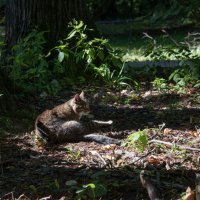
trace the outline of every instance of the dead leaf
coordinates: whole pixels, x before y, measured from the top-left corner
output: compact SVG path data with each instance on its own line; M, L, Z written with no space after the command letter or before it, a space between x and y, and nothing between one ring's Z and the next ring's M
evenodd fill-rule
M172 133L172 129L168 128L165 128L163 132L165 135L170 134Z
M192 136L197 137L198 135L197 131L189 131L189 132Z
M145 98L151 95L152 92L150 91L146 91L143 96Z
M155 165L160 164L160 158L159 158L155 156L152 155L148 157L147 160L149 164L151 164Z
M117 160L116 167L120 167L124 162L122 159L118 159L120 160Z
M116 146L116 144L108 144L110 145L106 145L101 148L103 150L110 150L115 148Z
M195 194L191 189L189 186L186 190L186 194L184 198L184 200L195 200Z

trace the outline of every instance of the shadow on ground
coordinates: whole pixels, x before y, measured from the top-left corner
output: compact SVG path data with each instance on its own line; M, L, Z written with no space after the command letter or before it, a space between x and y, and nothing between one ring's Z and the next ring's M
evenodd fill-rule
M63 146L57 147L40 152L35 151L30 135L18 136L16 132L16 137L11 135L1 139L0 144L0 199L12 199L12 195L16 198L23 194L32 199L39 197L52 196L52 199L58 199L63 196L67 196L74 200L76 191L81 188L83 184L95 183L97 187L101 189L105 194L97 193L101 191L96 190L97 194L96 198L98 199L98 194L102 195L104 199L134 199L148 199L147 193L140 183L139 177L139 173L141 169L136 166L126 166L118 168L92 168L81 164L80 160L67 160L66 157L70 152ZM130 132L134 130L143 129L147 127L155 127L164 122L168 128L181 129L187 129L192 128L189 117L197 115L199 111L195 109L186 109L162 110L124 106L119 107L109 106L92 106L93 113L96 119L107 120L113 119L114 124L113 130L119 133L125 131ZM155 180L163 199L174 199L185 190L187 186L194 188L195 171L189 170L166 170L164 166L146 166L145 170L149 171L151 176ZM66 185L66 181L74 180L78 183L75 185ZM177 183L176 187L171 183ZM162 183L167 181L167 185ZM86 147L88 143L84 143ZM91 197L87 197L89 200Z
M140 169L135 166L127 166L119 168L89 168L86 166L81 166L79 161L68 162L64 157L68 152L59 147L48 150L41 153L34 150L30 142L30 139L27 135L22 138L14 138L14 137L1 140L0 146L1 154L1 161L0 165L1 169L0 180L0 199L9 199L16 198L23 194L31 199L46 197L51 195L52 199L59 199L64 196L71 197L71 199L75 199L75 193L83 184L95 183L97 189L96 192L96 199L98 199L98 193L104 197L100 199L121 199L130 200L134 198L135 200L148 199L147 193L140 183L139 176ZM156 186L158 186L162 199L177 199L177 195L185 191L187 186L194 188L194 182L195 172L188 170L171 170L167 171L165 168L159 167L147 166L146 169L154 180L156 180ZM66 182L72 180L76 181L78 185L66 185ZM87 196L86 199L92 199L92 196ZM88 191L87 194L91 194ZM167 185L163 182L168 183Z
M110 120L110 119L114 121L114 130L118 132L118 131L133 130L138 130L138 129L142 130L148 127L151 128L156 127L156 128L163 123L165 123L167 128L180 129L193 129L194 125L191 121L191 117L194 117L199 115L199 110L197 109L167 109L163 110L148 108L131 108L127 106L121 107L120 108L104 106L97 106L92 109L94 114L95 118L103 120Z

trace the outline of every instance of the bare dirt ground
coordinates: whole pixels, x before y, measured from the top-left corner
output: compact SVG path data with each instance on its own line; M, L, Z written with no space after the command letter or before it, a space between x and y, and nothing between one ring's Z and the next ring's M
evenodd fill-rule
M187 94L159 93L155 91L143 91L138 94L130 91L125 91L118 92L107 90L97 93L98 88L90 93L95 97L91 109L95 119L104 120L113 120L114 124L112 130L107 130L101 133L117 138L124 139L130 134L137 132L139 130L144 132L148 137L148 142L141 153L136 147L128 146L104 145L83 142L71 144L66 144L39 149L35 147L31 130L32 128L22 128L23 118L18 118L12 121L12 126L7 129L1 129L5 132L0 141L0 199L97 199L136 200L149 199L147 191L142 185L140 179L140 174L141 170L145 170L146 175L157 189L157 193L160 199L180 199L184 195L187 188L195 189L195 177L200 168L200 105L192 98L191 93ZM64 97L72 95L69 93L63 94L54 99L46 99L39 102L30 102L35 105L36 114L45 108L49 108L64 101Z

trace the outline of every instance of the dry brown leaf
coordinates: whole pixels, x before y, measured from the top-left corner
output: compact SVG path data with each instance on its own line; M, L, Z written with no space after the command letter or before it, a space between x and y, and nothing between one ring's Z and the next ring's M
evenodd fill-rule
M152 155L148 157L147 160L149 164L151 164L155 165L160 164L160 158L159 158L155 156Z
M110 144L108 145L102 146L101 150L102 149L103 150L110 150L115 148L116 146L116 144Z
M120 160L117 160L116 167L120 167L124 162L121 158Z
M197 137L198 135L197 131L189 131L189 132L192 136Z
M172 133L172 129L168 128L165 128L163 132L165 135L170 134Z
M186 190L186 194L184 198L184 200L195 200L195 191L194 193L190 187L189 186Z

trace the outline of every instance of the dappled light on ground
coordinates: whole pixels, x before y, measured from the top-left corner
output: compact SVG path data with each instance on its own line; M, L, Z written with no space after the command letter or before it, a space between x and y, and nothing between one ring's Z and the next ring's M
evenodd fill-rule
M148 199L148 195L140 182L140 171L144 168L151 181L158 189L160 196L165 199L178 199L188 186L195 188L195 174L199 169L199 154L200 150L199 131L198 127L199 121L199 105L193 102L189 95L169 94L150 91L145 91L138 93L131 91L117 91L104 91L101 95L101 99L98 103L91 105L92 113L96 119L102 120L113 120L114 124L112 130L105 130L101 133L113 137L125 140L127 136L133 133L137 134L139 130L146 134L148 139L148 143L141 152L137 145L133 146L127 145L125 141L123 146L109 145L103 145L83 142L56 146L50 146L38 149L34 144L31 132L22 132L19 128L2 139L0 144L1 166L1 179L0 183L2 199L18 198L23 194L25 199L29 198L33 199L45 197L49 197L49 199L58 199L62 197L69 196L73 199L79 194L76 191L83 190L79 195L85 195L90 199L91 195L85 187L93 187L89 184L95 184L95 198L102 196L102 199L129 199L133 196L137 199ZM67 96L61 96L54 99L46 99L45 104L38 110L43 110L46 106L52 107ZM91 92L90 96L95 96L95 92ZM70 97L72 93L66 92ZM99 193L99 187L103 193Z

